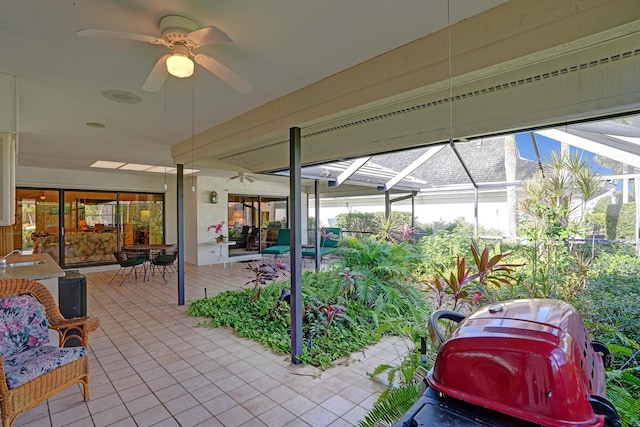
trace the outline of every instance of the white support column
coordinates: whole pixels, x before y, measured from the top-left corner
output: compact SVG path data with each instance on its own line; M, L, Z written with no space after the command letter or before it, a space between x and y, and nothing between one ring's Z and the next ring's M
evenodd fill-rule
M0 226L5 226L15 224L15 175L16 153L17 117L17 86L16 77L4 74L0 74Z

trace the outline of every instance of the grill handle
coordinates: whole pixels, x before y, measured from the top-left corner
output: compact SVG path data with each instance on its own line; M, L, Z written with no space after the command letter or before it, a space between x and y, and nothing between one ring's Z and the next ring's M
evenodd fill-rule
M427 326L430 337L436 348L439 349L446 339L439 326L439 321L442 319L450 320L459 323L466 317L461 314L454 311L441 309L436 311L432 313L428 320Z
M593 409L594 413L606 416L605 417L605 427L622 427L621 419L615 408L611 402L604 397L596 395L589 395L589 401Z
M612 355L610 351L607 346L603 343L599 341L592 341L591 344L594 351L601 354L604 366L605 369L610 367L612 362Z

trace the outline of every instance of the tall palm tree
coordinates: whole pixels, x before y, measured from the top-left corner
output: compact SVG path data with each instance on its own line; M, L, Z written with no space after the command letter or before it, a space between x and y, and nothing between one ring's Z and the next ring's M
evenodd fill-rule
M507 182L514 182L516 179L518 152L515 135L511 134L504 138L505 149L504 149L505 178ZM511 237L517 237L517 229L518 225L517 216L518 212L517 189L514 185L509 185L506 190L507 199L508 229L508 235Z

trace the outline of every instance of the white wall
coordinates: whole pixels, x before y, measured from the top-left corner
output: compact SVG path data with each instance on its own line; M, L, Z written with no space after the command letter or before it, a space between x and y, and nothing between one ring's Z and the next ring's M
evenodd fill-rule
M195 208L195 215L196 221L185 221L185 228L190 229L184 234L189 237L189 242L185 239L186 260L198 265L217 263L217 256L212 253L213 246L207 244L216 239L213 231L207 231L208 226L223 221L228 222L228 193L244 195L288 197L289 193L288 180L283 178L281 182L268 181L259 179L252 183L207 176L200 176L195 178L195 193L191 193L191 178L185 178L185 206L188 206L186 193L191 194L190 201ZM214 204L210 203L210 193L215 190L218 194L218 203Z
M474 224L474 192L461 191L454 194L441 194L417 195L415 202L415 215L420 223L432 223L438 221L453 221L457 218L462 217L469 223ZM361 212L365 213L384 212L384 194L379 195L330 199L321 199L320 222L324 227L333 225L338 214L352 212ZM506 191L492 191L479 193L478 222L481 227L500 230L503 236L507 235L508 231ZM392 211L411 212L411 200L406 200L392 204Z
M62 188L88 190L156 192L160 193L164 192L164 174L129 174L121 172L75 171L58 169L36 168L18 166L16 172L16 185L23 187L54 188Z

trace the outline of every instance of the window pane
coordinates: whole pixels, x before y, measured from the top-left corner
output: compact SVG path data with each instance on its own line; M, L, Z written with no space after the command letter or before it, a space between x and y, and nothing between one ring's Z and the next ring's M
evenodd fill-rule
M77 266L91 264L111 263L115 260L113 254L117 249L117 227L115 219L117 197L117 193L82 191L64 191L64 217L65 229L64 252L64 266Z

